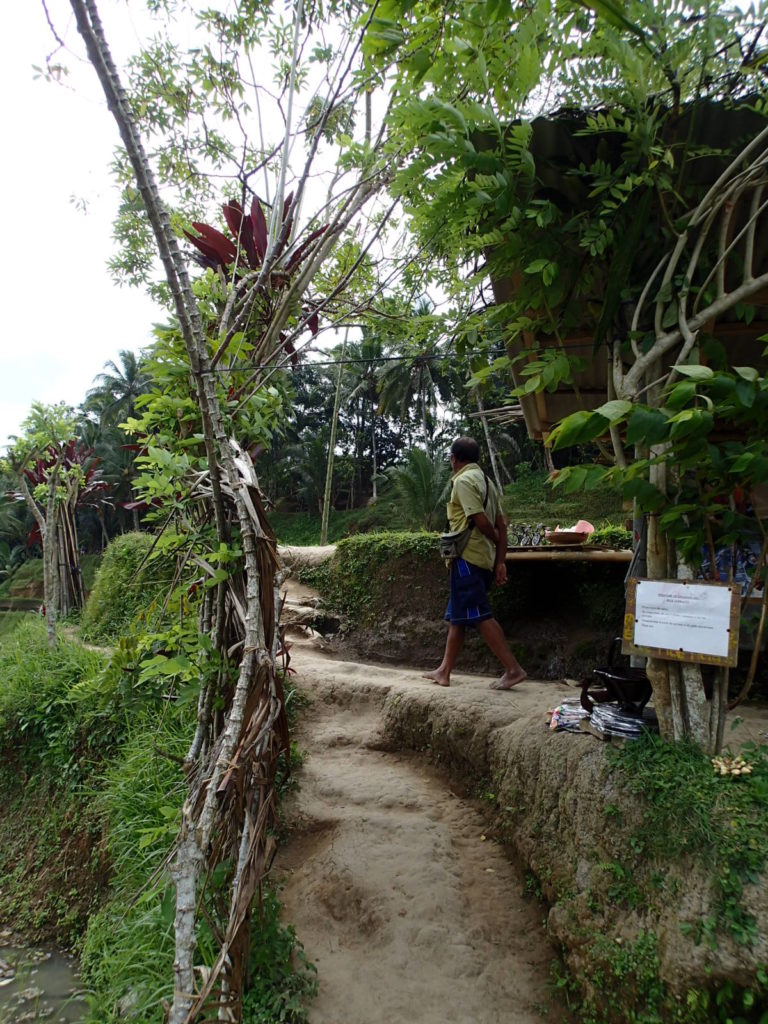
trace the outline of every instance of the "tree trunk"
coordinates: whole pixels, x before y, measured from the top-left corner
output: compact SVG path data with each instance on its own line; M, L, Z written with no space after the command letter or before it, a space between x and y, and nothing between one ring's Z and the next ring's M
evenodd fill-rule
M371 402L371 437L372 459L372 500L374 503L378 500L377 487L377 475L378 471L377 462L376 433L376 422L377 418L374 404Z
M286 726L279 739L273 739L276 722L284 710L276 689L270 637L266 638L264 606L271 607L272 579L264 579L264 603L262 607L261 575L263 571L274 574L275 554L264 550L266 539L254 502L258 502L258 484L249 458L228 440L221 416L205 338L190 282L128 103L106 42L94 0L70 0L79 28L128 152L163 263L185 344L201 415L211 493L210 502L220 542L227 540L227 525L222 493L222 467L240 527L243 551L245 587L243 653L233 696L223 716L222 729L201 760L188 763L189 796L183 807L180 841L170 870L176 886L174 993L168 1024L184 1024L194 1018L209 998L218 979L229 970L238 978L242 964L234 964L230 952L237 947L240 956L247 956L242 947L243 923L239 907L226 923L216 964L199 993L194 988L195 929L197 884L203 863L212 869L227 852L217 854L212 839L221 813L226 813L228 836L238 835L243 825L239 815L243 802L251 800L260 787L244 777L247 766L235 764L235 753L244 728L256 715L249 711L248 723L244 719L248 698L259 708L260 731L250 744L248 765L259 761L258 777L271 801L276 758L271 756L273 749L286 749ZM264 829L249 849L249 876L241 892L246 914L266 861L268 816L264 818ZM235 776L235 788L243 797L222 807L218 790L224 776ZM239 1017L240 992L235 993Z
M432 449L431 438L429 432L426 398L423 392L420 392L420 396L422 419L422 427L424 435L425 449L428 455L432 456Z
M669 663L663 660L651 657L647 661L646 671L653 688L654 704L662 737L670 740L675 738L675 724L671 681L669 674ZM648 519L647 546L647 560L648 578L653 579L664 579L669 577L667 539L659 528L658 516L651 514ZM653 465L650 472L650 482L666 492L666 473L664 465Z
M54 586L52 569L53 565L50 552L50 538L46 519L37 505L30 491L23 470L18 476L20 488L26 503L34 518L40 531L41 537L43 569L43 607L45 616L48 645L50 649L54 649L56 645L56 616L54 602Z
M343 339L341 359L339 366L336 390L331 425L322 512L320 543L325 546L328 542L328 530L332 485L334 456L341 397L343 370L349 329L347 328Z
M490 434L488 423L479 389L475 389L475 398L483 429L493 475L499 494L503 494L503 489L499 472L495 450Z
M646 671L653 688L654 703L662 739L692 742L708 755L718 752L722 743L723 721L726 709L723 689L727 690L727 672L722 682L723 672L719 673L710 701L706 697L701 666L695 663L669 661L651 657L647 660ZM660 529L658 516L650 515L648 522L647 561L648 577L655 580L670 579L692 579L693 575L689 566L676 557L671 544ZM653 465L650 474L650 482L666 493L666 468L662 465Z

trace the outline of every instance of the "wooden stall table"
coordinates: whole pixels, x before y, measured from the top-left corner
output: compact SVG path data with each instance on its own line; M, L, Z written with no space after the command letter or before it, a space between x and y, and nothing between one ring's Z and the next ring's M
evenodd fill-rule
M507 549L506 562L523 561L581 561L598 562L629 563L632 558L632 551L624 549L615 549L600 545L587 544L575 545L555 545L548 544L533 546L512 546Z

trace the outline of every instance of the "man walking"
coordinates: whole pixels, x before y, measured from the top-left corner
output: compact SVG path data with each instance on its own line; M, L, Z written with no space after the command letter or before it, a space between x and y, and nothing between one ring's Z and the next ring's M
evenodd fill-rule
M442 686L449 686L451 673L464 643L466 627L476 627L489 649L500 659L505 671L490 687L506 691L526 679L526 674L508 647L501 626L493 617L488 600L488 591L493 581L500 585L506 584L507 530L497 489L488 479L478 464L480 447L471 437L459 437L451 446L450 457L453 473L451 495L446 509L451 531L461 531L472 525L471 534L460 556L451 560L450 577L450 596L445 615L449 627L445 650L440 666L425 677Z

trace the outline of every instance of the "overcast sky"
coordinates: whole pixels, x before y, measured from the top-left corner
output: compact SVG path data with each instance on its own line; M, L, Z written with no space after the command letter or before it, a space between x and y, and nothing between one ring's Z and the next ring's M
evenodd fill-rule
M119 198L107 171L118 136L90 67L68 60L74 67L73 88L61 88L34 77L33 64L43 65L45 57L55 46L40 0L27 0L14 5L12 23L0 36L0 88L3 100L5 146L2 164L2 243L1 254L3 313L0 341L0 449L17 429L34 401L79 403L107 360L116 360L121 349L138 350L148 342L152 324L163 316L142 292L113 285L105 265L114 248L110 228ZM49 4L56 26L75 46L78 38L66 0L52 0ZM104 2L101 6L108 34L116 5ZM74 195L88 199L87 213L79 212L69 199ZM134 33L131 21L120 23L123 42ZM130 15L122 4L119 16L124 19Z

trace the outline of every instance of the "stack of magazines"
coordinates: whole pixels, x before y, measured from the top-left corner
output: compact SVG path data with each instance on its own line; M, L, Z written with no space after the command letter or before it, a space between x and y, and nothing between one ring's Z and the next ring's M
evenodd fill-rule
M578 699L567 699L553 709L549 725L550 729L579 732L581 719L589 719L590 713L582 707Z
M582 707L579 699L566 699L551 711L549 726L550 730L575 732L587 731L603 739L614 737L633 740L640 738L645 731L658 732L658 724L656 714L652 708L646 708L641 715L629 713L610 703L595 704L591 713Z
M589 717L589 731L606 736L614 736L629 739L639 739L645 731L658 731L658 724L655 712L650 708L646 708L641 716L624 711L612 704L595 704L594 708Z

